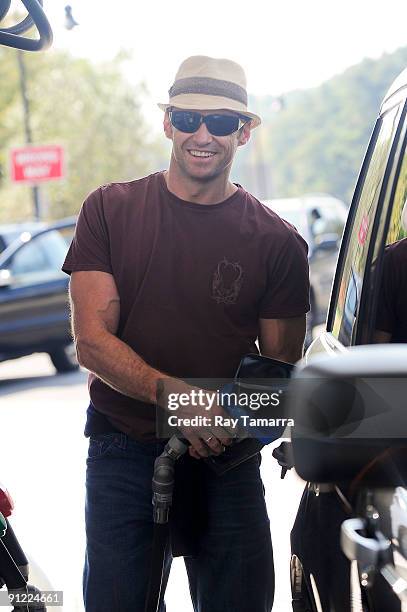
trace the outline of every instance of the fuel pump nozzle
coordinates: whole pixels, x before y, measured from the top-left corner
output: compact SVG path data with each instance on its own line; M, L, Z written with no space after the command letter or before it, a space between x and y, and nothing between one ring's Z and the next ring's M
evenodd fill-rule
M169 513L172 503L175 480L174 475L175 462L188 450L188 443L184 440L173 436L166 445L161 455L155 459L152 486L153 521L154 525L150 578L145 605L145 612L157 612L162 598L162 587L166 545L167 547Z
M188 443L184 440L173 436L166 445L162 454L155 460L152 484L153 496L153 517L154 523L161 524L168 524L169 512L172 503L174 484L174 468L176 460L180 458L188 450Z

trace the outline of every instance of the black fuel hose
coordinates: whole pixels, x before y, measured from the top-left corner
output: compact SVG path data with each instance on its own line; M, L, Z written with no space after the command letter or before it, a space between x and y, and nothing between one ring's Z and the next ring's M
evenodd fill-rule
M154 524L150 580L149 582L144 612L158 612L163 596L163 588L162 590L165 559L165 555L168 542L169 530L168 523L159 524L158 522Z
M144 612L158 612L163 595L163 580L166 548L168 543L169 531L168 521L170 508L172 504L172 499L175 480L174 475L175 462L187 451L189 443L185 440L173 436L166 445L162 454L155 460L153 480L152 479L154 525L151 564L150 576Z

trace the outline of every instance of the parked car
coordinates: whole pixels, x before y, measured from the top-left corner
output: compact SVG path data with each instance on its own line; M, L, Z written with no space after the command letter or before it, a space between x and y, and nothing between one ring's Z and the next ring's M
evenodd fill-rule
M294 226L308 244L309 250L310 278L311 287L310 292L310 302L311 308L307 322L309 335L312 328L325 322L327 312L334 273L339 251L340 242L345 224L348 210L344 202L332 196L323 194L312 194L297 198L292 198L268 200L262 202L269 207Z
M17 358L37 352L47 352L57 372L68 372L78 368L75 350L71 340L67 297L68 279L60 270L75 228L75 220L71 218L42 228L35 227L32 231L25 229L0 254L0 361Z
M46 224L41 222L25 222L27 223L5 224L0 226L0 254L15 240L19 240L24 241L25 237L33 234L46 227Z
M400 258L407 250L407 73L406 69L393 84L383 101L359 175L345 229L336 270L325 331L312 343L294 377L292 400L288 407L303 426L292 429L292 446L295 470L307 481L291 536L291 577L293 608L296 612L400 612L407 609L407 426L405 406L407 391L407 259ZM361 395L359 382L368 380L367 389L377 389L366 400ZM362 435L363 427L373 428L367 436Z

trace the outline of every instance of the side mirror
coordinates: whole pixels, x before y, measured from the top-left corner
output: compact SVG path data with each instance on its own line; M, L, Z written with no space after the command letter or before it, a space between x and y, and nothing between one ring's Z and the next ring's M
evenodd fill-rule
M330 233L326 234L323 234L317 237L314 247L314 252L320 252L334 251L338 250L339 246L339 238L338 234L334 233Z
M0 288L8 287L12 285L13 279L11 271L7 269L0 269Z
M293 418L292 437L294 464L297 473L307 481L322 483L351 483L356 479L370 485L391 487L403 485L407 460L407 412L404 407L407 394L407 346L399 345L373 346L353 347L344 353L331 357L317 357L297 369L293 376L287 399L287 416Z

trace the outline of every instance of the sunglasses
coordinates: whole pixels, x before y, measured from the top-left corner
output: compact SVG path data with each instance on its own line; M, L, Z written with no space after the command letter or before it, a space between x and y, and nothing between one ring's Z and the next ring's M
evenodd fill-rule
M221 114L213 114L203 115L199 112L182 110L170 110L169 115L171 123L176 129L185 133L195 133L198 129L204 122L210 134L216 136L227 136L237 131L246 123L251 120L249 118L237 115Z

